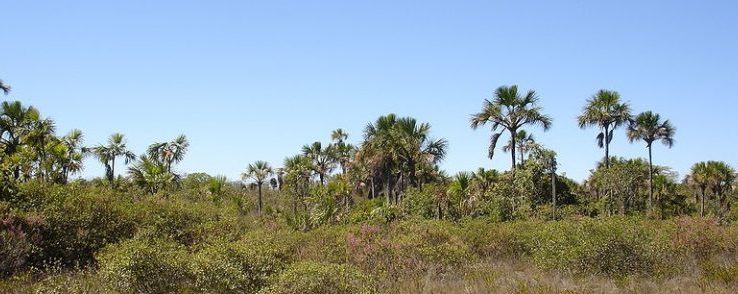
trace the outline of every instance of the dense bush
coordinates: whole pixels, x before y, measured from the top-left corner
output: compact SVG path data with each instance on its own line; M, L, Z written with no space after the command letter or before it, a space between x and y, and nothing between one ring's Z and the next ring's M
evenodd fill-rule
M201 291L212 293L236 292L241 293L254 293L266 285L269 278L284 268L288 259L289 246L278 240L272 239L267 236L257 239L246 239L235 242L215 242L208 245L194 256L191 272L194 278L196 287Z
M633 275L643 275L648 276L668 274L674 270L670 261L673 250L668 241L659 237L653 229L646 227L643 221L628 219L607 219L609 220L564 221L555 223L541 224L539 228L528 233L528 242L532 259L543 268L560 269L580 274L592 274L613 277L623 277Z
M83 194L72 197L59 198L51 200L42 211L44 222L42 229L43 238L41 245L44 260L60 261L64 264L86 264L92 262L96 252L108 244L114 243L132 237L136 229L136 223L132 211L132 206L127 202L105 195L94 195Z
M101 251L98 255L100 275L114 288L122 292L147 293L169 293L186 291L190 290L194 282L189 270L190 259L185 247L173 242L164 240L157 240L147 241L134 239L110 246Z
M217 209L210 203L194 202L178 199L163 199L151 197L138 204L138 215L141 225L141 236L152 239L161 238L171 239L183 245L191 245L204 239L202 230L207 227L209 223L218 219Z
M32 244L26 239L26 235L19 229L12 227L7 227L3 224L0 224L0 278L6 278L25 266L32 250Z
M0 279L11 275L27 266L32 255L37 253L41 237L40 228L43 224L41 219L37 215L31 214L22 214L10 211L8 206L4 203L0 202Z
M352 266L315 262L301 262L293 265L277 276L274 282L271 286L260 291L259 293L290 294L334 294L373 293L377 292L374 283L370 277Z

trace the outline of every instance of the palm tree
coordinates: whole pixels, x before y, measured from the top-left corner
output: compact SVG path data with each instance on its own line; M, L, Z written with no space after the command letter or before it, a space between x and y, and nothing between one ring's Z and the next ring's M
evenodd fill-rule
M357 156L371 171L373 181L375 175L382 179L388 203L399 202L399 198L392 194L397 186L401 192L409 185L421 187L426 177L419 175L428 175L445 157L449 143L444 139L430 139L430 125L426 123L419 123L413 118L408 117L398 118L394 113L378 118L374 124L370 124L365 128L364 135L365 140Z
M711 184L715 177L714 176L713 168L709 162L700 162L692 165L690 176L689 174L688 179L691 185L699 190L700 194L700 216L704 218L705 204L706 190Z
M302 148L302 153L313 161L313 169L318 176L320 181L321 185L325 185L325 178L334 168L334 159L332 155L332 148L323 148L321 142L315 142L310 145L304 145Z
M649 209L653 208L653 192L654 194L653 177L652 150L652 143L657 140L662 142L665 145L670 148L673 146L674 142L675 127L672 126L669 120L661 121L660 115L649 111L638 114L628 128L627 133L628 138L631 143L637 140L641 140L645 142L648 150L649 158Z
M73 129L68 134L61 138L61 144L64 148L61 158L61 183L68 183L69 175L81 171L83 167L83 160L88 148L83 147L84 137L82 132L78 129Z
M333 153L334 161L338 162L341 168L341 173L344 174L346 173L352 155L355 150L354 146L344 141L348 138L348 134L344 130L339 128L333 131L331 137L333 143L328 147L331 149L331 153Z
M521 160L520 161L520 165L524 164L525 158L525 152L529 150L534 143L535 145L535 138L532 134L528 134L525 130L519 130L514 137L515 137L515 141L517 146L513 146L513 138L511 137L507 144L502 148L502 152L508 152L514 148L516 148L520 153Z
M517 141L515 136L521 128L527 125L541 125L546 132L552 125L552 118L546 115L542 114L542 107L536 105L540 100L535 91L530 90L522 96L519 92L516 84L511 86L502 86L496 89L493 100L486 99L482 111L472 115L470 122L471 128L475 130L482 125L490 124L493 132L490 143L489 152L489 158L492 159L499 138L507 130L511 137L511 146L517 146ZM516 162L516 151L513 147L511 150L513 178L514 177ZM501 128L501 132L494 132Z
M250 179L254 180L257 186L258 190L258 212L261 216L263 204L262 197L262 186L264 182L273 172L272 168L267 162L263 161L257 161L247 167L247 171L242 174L242 179L245 180Z
M177 137L171 142L154 143L149 146L147 151L148 155L151 159L159 161L165 164L166 170L171 173L172 169L172 164L181 162L184 158L184 156L188 150L189 146L189 142L186 136L182 134Z
M5 81L1 80L0 81L0 90L6 95L8 95L9 94L11 90L11 86L3 82Z
M148 190L151 194L155 194L159 191L175 181L175 176L167 170L167 167L162 163L156 160L152 159L146 154L139 156L138 161L128 168L132 181L140 187Z
M47 143L57 138L54 136L56 129L54 121L50 119L40 119L35 121L31 124L25 137L26 142L35 152L38 160L37 175L41 180L45 180L46 177L44 167L47 163Z
M303 198L308 194L310 183L310 179L312 175L313 167L311 159L306 156L300 154L291 157L287 157L284 161L284 168L282 169L284 174L286 186L289 192L294 196L292 200L293 210L296 214L298 199L303 206L305 204Z
M631 117L629 104L620 102L620 96L618 92L607 90L600 90L588 100L581 114L577 117L579 127L583 129L587 127L595 126L600 128L600 132L597 137L598 146L605 149L605 164L608 169L610 165L609 145L613 138L614 130L630 121Z
M487 170L481 167L476 170L473 174L473 181L477 187L479 191L480 196L484 197L484 196L500 178L500 175L498 171L493 169Z
M24 107L20 101L8 102L10 101L4 101L1 106L0 113L0 145L3 147L5 155L12 155L22 144L22 139L36 122L40 120L40 112L32 106Z
M418 123L416 119L408 117L398 119L394 129L394 146L401 162L401 167L407 175L407 177L411 185L420 188L422 184L417 175L418 167L424 163L429 163L432 165L436 165L444 159L448 148L448 141L444 139L431 139L429 136L431 126L427 123Z
M726 211L730 209L730 203L727 199L727 195L733 188L736 177L736 171L731 166L724 162L720 161L710 161L708 164L711 176L710 179L710 188L715 196L718 203L718 214L721 218Z
M1 103L0 116L0 148L2 148L2 153L0 153L0 160L10 157L16 154L24 144L23 139L28 135L33 126L40 120L40 113L32 106L23 106L20 101L11 102L5 101ZM20 178L20 166L17 164L13 164L13 176L16 180Z
M466 208L473 208L473 205L477 199L475 196L470 193L473 178L473 174L468 172L459 172L454 176L452 181L446 193L455 200L458 201L458 209L459 217L463 217L466 212Z
M106 167L106 176L112 187L115 188L115 163L117 157L123 157L125 166L137 158L135 154L126 148L127 143L124 135L119 133L115 133L110 136L107 146L100 144L92 148L92 154Z

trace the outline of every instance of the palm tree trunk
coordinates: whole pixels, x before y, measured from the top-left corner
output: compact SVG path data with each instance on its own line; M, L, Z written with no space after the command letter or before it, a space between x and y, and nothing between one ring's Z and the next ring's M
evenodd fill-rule
M556 218L556 207L557 203L556 186L556 172L554 171L553 170L551 175L552 179L552 209L553 219L555 222Z
M374 179L374 175L372 175L370 179L371 187L371 199L374 199L376 196L375 183Z
M263 202L262 201L262 183L257 183L258 185L258 214L261 215L262 213Z
M604 129L604 138L605 156L605 165L609 170L610 165L609 150L609 146L610 138L609 131L609 127L605 126Z
M705 201L705 188L701 188L701 198L700 215L702 217L704 217Z
M512 148L510 148L511 153L512 169L511 168L512 173L513 181L514 179L515 172L516 166L516 147L515 149L516 143L516 138L515 136L517 131L515 130L510 130L511 136L511 144Z
M649 212L651 212L653 207L653 189L654 191L653 184L653 176L652 155L652 147L650 143L649 143L648 147L649 155L649 204L648 208Z
M391 192L392 188L390 183L391 181L391 175L388 173L386 177L385 186L385 190L387 202L388 205L392 204L392 199Z
M115 157L113 157L111 161L111 170L110 172L109 179L111 183L111 188L115 189L115 172L114 174L115 166Z

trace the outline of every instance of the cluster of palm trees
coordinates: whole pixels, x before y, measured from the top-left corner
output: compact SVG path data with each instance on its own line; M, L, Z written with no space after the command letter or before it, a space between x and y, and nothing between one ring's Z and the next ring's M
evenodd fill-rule
M26 181L34 178L44 181L60 183L66 183L70 176L81 171L84 154L82 131L74 129L64 136L56 136L56 127L54 121L48 118L43 118L38 110L31 106L26 106L18 101L4 101L1 106L0 113L0 163L5 171L10 171L12 179ZM6 94L10 91L10 87L0 81L1 90Z
M673 146L675 129L668 120L663 121L659 115L649 111L644 112L633 117L628 103L622 102L618 91L600 90L587 101L581 114L577 119L580 128L595 127L600 130L596 137L598 146L604 149L605 166L609 168L610 164L610 145L614 137L615 130L626 125L628 139L632 142L639 140L644 141L648 149L650 170L649 183L649 206L653 205L653 181L652 142L660 141L669 147ZM498 87L494 94L494 98L485 100L482 111L472 115L470 122L473 129L486 125L490 125L493 132L489 149L489 157L492 158L499 138L507 131L510 136L510 142L502 149L511 153L513 178L516 165L516 151L520 152L522 157L530 142L535 142L531 135L527 134L522 128L529 126L541 126L545 132L552 126L552 118L542 113L542 108L538 105L539 99L535 91L530 90L523 94L516 85Z
M730 208L730 201L728 201L728 196L731 191L735 189L736 171L726 163L717 161L698 162L691 168L691 172L684 181L696 191L700 194L695 193L695 202L700 202L700 215L705 216L705 204L706 198L712 198L715 202L715 207L717 211L717 215L722 217Z
M388 204L399 204L408 188L421 188L428 183L449 183L446 197L462 199L468 204L458 203L460 209L487 193L501 178L498 171L481 169L474 173L461 173L449 178L439 167L449 147L446 139L433 139L430 135L431 126L411 118L388 114L367 125L363 132L363 141L356 146L348 143L348 134L342 129L333 130L329 144L318 141L303 146L299 154L285 159L282 168L272 168L267 162L259 161L250 164L242 176L243 181L250 181L259 191L259 212L263 207L262 186L269 183L273 189L284 189L299 197L305 197L313 186L326 186L329 181L340 180L356 194L364 194L370 198L384 196ZM116 188L116 167L124 165L132 182L153 193L177 183L181 177L172 168L182 161L189 147L188 139L183 134L170 141L151 144L143 155L137 156L128 148L125 135L117 133L111 135L107 143L84 148L82 131L74 130L63 136L57 136L54 120L42 117L35 107L6 101L0 110L0 162L3 171L16 180L26 181L32 179L61 183L67 183L70 176L80 172L85 155L93 155L105 168L105 178L112 188ZM511 154L511 167L508 179L514 184L516 171L532 158L551 175L552 202L556 202L556 153L541 146L530 131L538 126L545 132L552 127L553 119L544 113L539 97L534 90L522 91L515 85L497 87L491 99L486 99L480 112L472 114L469 122L472 129L488 126L492 131L488 153L490 160L494 157L500 139L506 135L510 138L500 149ZM648 184L648 209L654 208L654 193L663 194L664 182L669 182L668 169L653 165L653 142L659 142L670 148L674 143L675 127L656 113L648 110L633 116L630 104L623 102L619 93L611 90L600 90L587 100L577 120L579 128L597 128L596 145L605 151L601 170L611 170L611 146L617 129L624 129L629 142L643 141L648 152L647 181L633 175L633 185ZM724 212L729 206L728 196L732 192L736 176L735 171L726 163L710 161L696 164L684 182L695 191L695 201L700 200L700 211L704 216L706 199L714 199L718 210ZM594 174L592 183L606 183L600 178L612 176L603 172ZM617 159L614 164L636 167L641 163ZM0 90L6 95L11 91L11 87L0 80ZM629 168L610 171L627 177ZM604 193L611 194L618 190L610 186Z
M346 142L348 134L340 128L332 132L331 141L328 145L318 142L303 146L300 154L285 159L283 168L273 169L265 162L259 161L250 165L242 175L243 180L250 180L259 187L259 203L261 203L261 187L270 176L277 176L273 180L278 188L286 187L292 193L298 197L306 197L312 182L324 186L330 177L336 177L348 183L355 192L365 193L370 198L374 198L383 193L389 203L400 203L402 192L411 187L421 188L424 183L433 182L445 177L438 164L444 159L449 143L444 139L431 139L430 134L431 125L422 123L411 117L399 117L394 114L388 114L367 125L364 131L364 140L358 148ZM340 173L335 172L340 166Z

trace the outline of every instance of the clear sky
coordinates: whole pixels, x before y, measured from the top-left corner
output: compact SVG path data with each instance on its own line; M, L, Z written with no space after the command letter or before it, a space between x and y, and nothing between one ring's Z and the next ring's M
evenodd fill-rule
M545 111L556 119L550 132L533 131L540 142L558 151L562 171L580 181L603 155L595 143L596 129L579 130L575 120L587 98L601 88L618 90L637 112L653 109L677 125L676 145L670 150L660 145L654 148L655 163L671 166L683 175L696 160L724 160L737 167L735 144L738 140L736 89L738 80L738 1L709 1L327 1L94 1L0 1L0 77L15 88L10 98L34 105L57 122L59 134L78 127L84 131L87 145L102 143L111 132L126 133L131 148L140 155L151 142L169 140L182 132L191 139L191 151L178 169L188 172L202 171L235 179L253 160L266 160L278 167L286 156L296 154L304 143L329 139L331 129L346 128L352 142L359 142L364 125L391 111L431 123L433 136L448 138L451 147L443 166L449 173L481 167L509 168L509 155L500 153L492 162L486 158L489 129L470 130L468 120L499 85L512 84L539 92ZM611 153L628 157L646 157L645 144L628 144L623 130L617 132ZM96 161L88 160L83 177L102 175L104 170Z

